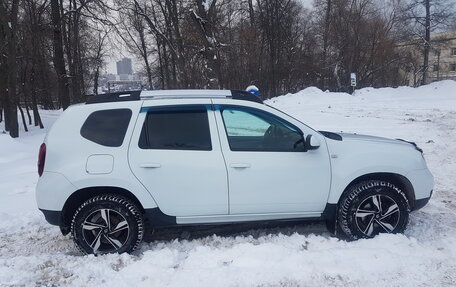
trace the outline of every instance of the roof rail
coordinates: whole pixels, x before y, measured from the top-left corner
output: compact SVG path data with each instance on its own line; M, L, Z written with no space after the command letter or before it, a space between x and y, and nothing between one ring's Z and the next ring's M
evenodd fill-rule
M139 100L140 98L141 91L140 90L136 90L134 91L130 91L116 92L103 94L95 95L87 95L86 97L87 99L86 104L90 104L101 103L111 102L128 101Z
M260 98L248 92L239 90L194 90L188 89L186 90L163 90L141 91L131 91L119 92L104 94L87 96L87 100L86 104L127 101L160 99L174 99L197 98L230 98L238 100L245 100L259 103L263 103Z
M140 96L141 99L154 99L175 98L231 98L232 94L230 90L208 90L186 89L181 90L161 90L143 91Z

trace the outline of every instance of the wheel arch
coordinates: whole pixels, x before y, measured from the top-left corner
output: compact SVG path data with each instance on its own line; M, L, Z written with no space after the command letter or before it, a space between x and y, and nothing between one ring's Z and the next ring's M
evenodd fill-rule
M337 217L338 209L341 200L348 191L349 193L349 188L354 185L364 181L371 180L380 180L387 181L391 183L403 191L407 199L409 204L410 210L414 210L415 200L415 195L413 186L409 180L404 176L396 173L380 172L374 172L359 176L351 181L344 189L344 190L340 195L336 203L327 203L326 207L322 214L322 217L326 222L327 229L332 233L338 235L344 234L337 227Z
M98 186L96 187L89 187L80 189L71 194L66 201L62 210L62 215L60 227L62 234L67 235L70 231L70 227L72 218L74 213L79 206L84 202L90 198L100 195L105 194L113 194L121 196L126 198L130 200L144 213L144 208L141 203L135 195L131 192L123 188L112 186Z
M409 180L405 176L395 173L380 172L376 173L371 173L360 176L352 180L345 188L338 200L338 205L341 199L346 192L348 192L349 188L354 185L364 181L371 180L382 180L387 181L393 184L404 192L408 200L410 209L413 210L415 201L415 194L413 186Z

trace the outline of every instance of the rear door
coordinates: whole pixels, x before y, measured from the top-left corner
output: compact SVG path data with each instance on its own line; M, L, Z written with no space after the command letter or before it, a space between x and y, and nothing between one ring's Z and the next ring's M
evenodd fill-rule
M224 215L228 214L228 200L227 173L218 137L214 113L206 100L180 100L187 104L173 105L168 100L145 101L145 103L161 103L158 105L144 106L139 116L129 150L129 161L132 171L154 197L160 210L167 215L175 216Z

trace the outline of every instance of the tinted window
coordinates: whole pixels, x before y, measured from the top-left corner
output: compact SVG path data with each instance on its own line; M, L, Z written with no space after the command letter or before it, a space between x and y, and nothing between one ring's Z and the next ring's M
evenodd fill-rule
M303 137L297 128L276 116L256 109L237 107L225 107L221 109L229 144L232 151L283 151L287 152L304 151L304 146Z
M118 147L122 145L126 133L132 114L131 109L112 109L110 110L105 110L93 112L86 120L81 128L80 132L83 137L91 141L104 146L114 147Z
M172 107L153 109L148 112L143 127L139 143L139 147L145 149L163 149L186 150L212 150L207 110L205 106L183 106L181 107Z

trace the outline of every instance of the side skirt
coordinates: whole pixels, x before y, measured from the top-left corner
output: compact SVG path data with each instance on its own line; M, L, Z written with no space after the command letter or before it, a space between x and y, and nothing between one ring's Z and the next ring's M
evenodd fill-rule
M223 224L251 222L272 221L290 221L301 220L315 220L321 218L321 213L317 212L310 213L283 213L261 214L251 214L229 215L205 216L179 217L177 217L177 224L182 225L209 224Z
M334 220L336 211L336 204L330 204L328 203L323 213L316 212L298 213L283 213L261 214L235 215L200 216L186 217L177 217L168 215L162 212L159 208L145 209L145 213L144 215L148 226L152 228L164 228L176 226L190 226L213 225L222 225L242 223L267 222L274 221L309 221Z

